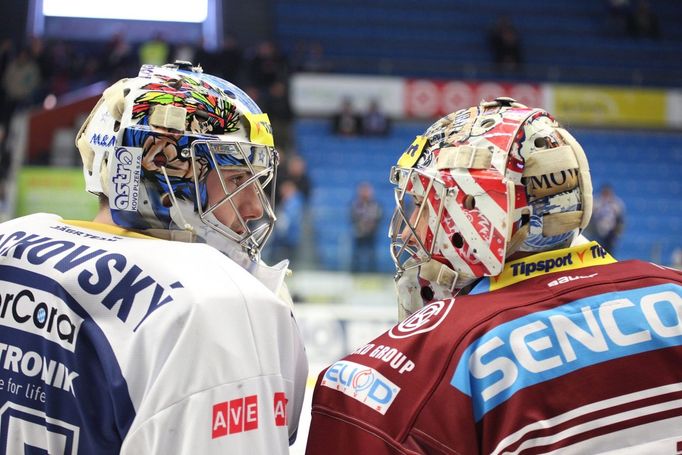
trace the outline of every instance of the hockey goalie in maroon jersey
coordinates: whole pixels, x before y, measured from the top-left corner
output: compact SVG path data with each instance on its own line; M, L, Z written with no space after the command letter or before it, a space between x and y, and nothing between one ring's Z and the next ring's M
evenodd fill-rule
M642 261L617 262L607 251L579 234L589 223L592 205L592 185L586 156L579 143L544 110L529 108L505 97L450 114L436 122L412 143L390 172L397 202L390 229L391 253L397 268L396 281L401 323L320 373L314 395L307 454L404 454L679 453L682 438L682 273Z

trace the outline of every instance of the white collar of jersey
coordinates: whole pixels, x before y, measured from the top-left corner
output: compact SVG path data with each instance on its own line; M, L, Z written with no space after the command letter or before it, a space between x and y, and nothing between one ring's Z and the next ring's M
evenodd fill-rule
M288 270L289 260L284 260L270 267L262 261L253 261L236 242L230 240L198 222L201 232L196 234L192 231L184 230L175 230L149 229L143 233L127 230L118 226L82 220L62 220L63 223L82 228L103 232L124 237L154 240L160 239L187 242L196 242L197 234L203 238L211 236L211 245L220 251L250 273L274 293L278 294L283 285Z
M288 272L289 260L284 260L273 266L269 266L259 259L254 260L245 252L239 243L224 236L204 223L190 205L182 203L172 205L170 211L173 219L179 226L186 227L186 232L190 232L206 243L220 251L259 280L263 284L274 293L278 294L283 285L285 277ZM213 213L209 213L204 216L209 223L219 224Z
M608 264L617 262L605 249L595 241L589 241L582 236L570 247L562 249L543 252L528 256L506 263L501 274L494 277L486 277L477 283L469 295L479 294L492 291L539 276L583 268L591 266Z
M274 293L278 294L283 285L285 277L288 271L289 260L283 260L273 266L269 266L261 260L253 261L249 256L239 245L234 242L226 242L225 246L218 249L240 266L245 269Z

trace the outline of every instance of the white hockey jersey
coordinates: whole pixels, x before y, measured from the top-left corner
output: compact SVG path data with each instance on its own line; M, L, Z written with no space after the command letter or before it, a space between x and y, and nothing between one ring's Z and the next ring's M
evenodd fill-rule
M209 245L159 240L107 225L85 222L65 222L56 215L36 214L0 224L0 454L126 454L285 454L296 433L308 371L303 344L290 308L249 273Z

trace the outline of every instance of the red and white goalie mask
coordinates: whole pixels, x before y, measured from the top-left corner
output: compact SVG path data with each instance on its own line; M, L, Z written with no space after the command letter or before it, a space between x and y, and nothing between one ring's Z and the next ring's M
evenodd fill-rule
M501 274L506 259L518 252L540 252L567 246L589 222L592 206L592 187L585 153L575 139L544 110L529 108L507 97L446 115L432 125L408 147L391 171L390 179L395 186L396 207L390 224L391 254L397 269L396 277L401 319L434 300L452 297L479 278Z

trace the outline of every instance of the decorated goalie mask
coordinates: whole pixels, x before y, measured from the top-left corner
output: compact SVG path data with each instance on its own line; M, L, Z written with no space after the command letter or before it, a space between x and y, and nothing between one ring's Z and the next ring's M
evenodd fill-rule
M429 127L423 136L418 136L391 171L390 179L395 186L396 207L390 224L391 254L397 269L396 279L401 320L430 301L454 296L479 277L500 275L507 258L518 252L539 252L567 246L589 222L592 209L592 186L585 154L578 142L544 110L529 108L507 97L446 115Z
M273 210L275 176L277 160L270 123L266 114L239 88L224 80L202 73L201 69L185 62L159 66L143 65L137 78L124 79L108 88L79 131L76 144L82 156L87 191L108 196L113 221L121 227L149 233L170 238L198 238L224 251L225 244L238 244L255 260L272 230L275 218ZM247 194L252 206L246 211L238 204ZM228 222L221 213L230 213Z

